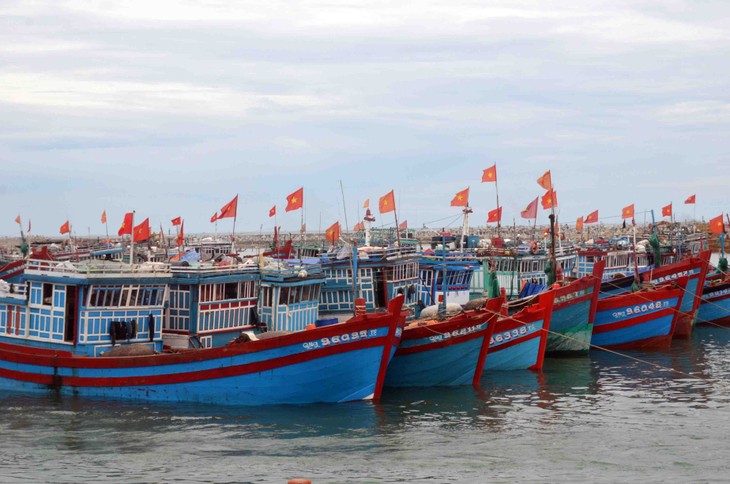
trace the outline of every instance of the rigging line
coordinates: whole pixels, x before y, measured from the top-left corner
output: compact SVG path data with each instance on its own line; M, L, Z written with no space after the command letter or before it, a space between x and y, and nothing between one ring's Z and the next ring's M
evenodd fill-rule
M434 223L449 219L453 218L455 217L449 216L445 217L443 217L443 218L432 221L425 222L424 225L428 226L429 225L433 223ZM454 218L460 218L461 216L462 215L458 215Z
M661 369L665 371L672 372L677 374L709 383L725 386L722 382L714 381L705 377L696 375L662 365L629 355L624 353L591 343L589 343L590 348L593 348L610 353L641 363ZM567 335L561 334L548 329L541 328L541 331L544 331L550 334L555 334L567 339L571 339L582 343L582 341ZM520 324L525 325L530 324L512 317L512 319ZM485 308L481 311L495 313L494 311L490 311ZM487 359L489 354L487 353Z

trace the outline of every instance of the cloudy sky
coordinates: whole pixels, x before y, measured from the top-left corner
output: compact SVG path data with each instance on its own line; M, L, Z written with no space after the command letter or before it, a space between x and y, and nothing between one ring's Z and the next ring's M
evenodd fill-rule
M419 2L290 1L234 2L225 0L27 1L0 2L0 236L17 234L16 215L32 220L34 234L55 234L68 217L79 234L104 232L99 215L107 210L110 231L116 231L126 210L151 219L155 226L181 214L188 232L213 230L208 218L238 193L239 201L238 231L272 230L268 209L277 204L284 230L298 229L299 213L284 214L285 196L304 185L309 230L344 220L340 186L342 180L350 228L357 219L359 205L395 189L400 215L410 226L458 224L459 210L448 205L455 192L471 186L472 225L484 225L487 212L495 207L495 185L480 183L482 170L496 163L505 224L542 192L534 179L551 169L564 223L597 209L605 222L617 221L623 206L635 202L637 213L673 202L678 218L692 216L693 208L682 203L687 196L697 193L697 216L711 217L730 209L730 4L726 1L566 1L534 0ZM393 223L389 213L377 222ZM228 219L218 229L231 230Z

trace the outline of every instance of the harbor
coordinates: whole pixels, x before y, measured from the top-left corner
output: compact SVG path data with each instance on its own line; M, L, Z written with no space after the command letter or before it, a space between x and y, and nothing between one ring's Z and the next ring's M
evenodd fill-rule
M168 0L161 2L10 0L1 5L0 148L0 481L5 482L467 483L498 482L725 482L730 391L730 292L728 176L728 6L717 2L626 3L505 0L400 3L372 2Z

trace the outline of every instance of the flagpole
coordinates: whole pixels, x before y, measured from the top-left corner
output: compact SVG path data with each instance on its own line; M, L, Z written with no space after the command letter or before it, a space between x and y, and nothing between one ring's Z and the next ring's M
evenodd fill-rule
M278 226L276 208L274 210L274 219L275 223L274 228L274 245L276 257L278 258Z
M340 178L339 182L341 190L341 193L343 205L343 209L346 227L346 232L349 232L349 225L347 215L346 205L342 180Z
M399 225L397 215L397 207L394 207L393 213L394 213L397 242L398 247L400 248L401 244L400 239Z
M135 212L133 209L131 220L131 232L130 236L131 240L130 247L130 268L133 268L134 252L134 216Z
M235 232L237 217L237 211L238 193L235 198L236 200L236 207L233 224L231 241L232 245L231 244L232 249L231 253L236 253L235 246Z
M495 186L496 196L497 210L499 210L500 205L499 205L498 184L498 177L495 176ZM497 226L497 235L500 239L501 237L501 216L498 217Z

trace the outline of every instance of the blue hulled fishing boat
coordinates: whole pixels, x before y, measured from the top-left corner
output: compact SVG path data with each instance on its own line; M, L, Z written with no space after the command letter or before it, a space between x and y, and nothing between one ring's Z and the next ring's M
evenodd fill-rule
M88 261L77 264L30 260L24 274L28 284L16 291L0 293L0 387L85 396L167 401L189 401L219 404L250 405L281 403L335 402L380 397L388 363L400 340L404 318L400 313L404 297L394 297L384 313L359 315L346 322L305 331L289 332L245 331L257 325L246 317L256 306L257 273L220 268L207 274L171 271L165 264L130 265L100 261ZM187 323L182 345L166 350L162 346L171 327L178 327L177 338ZM239 337L226 343L209 332ZM190 314L181 313L186 305Z

